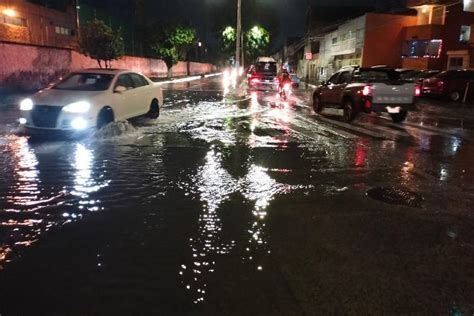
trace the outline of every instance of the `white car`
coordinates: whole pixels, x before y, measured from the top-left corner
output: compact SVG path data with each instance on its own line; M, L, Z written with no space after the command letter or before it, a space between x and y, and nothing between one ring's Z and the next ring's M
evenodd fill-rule
M62 80L48 88L40 91L20 103L21 116L20 123L30 131L39 130L82 131L91 128L100 128L114 121L126 120L135 117L146 115L152 118L158 118L163 101L163 94L161 88L147 77L135 72L124 70L115 70L111 69L101 70L92 69L72 73Z

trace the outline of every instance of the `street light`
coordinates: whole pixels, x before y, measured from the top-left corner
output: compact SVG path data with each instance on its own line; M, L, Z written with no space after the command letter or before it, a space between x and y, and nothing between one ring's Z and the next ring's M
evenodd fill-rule
M16 17L17 14L15 10L11 8L7 8L2 11L3 14L9 17Z

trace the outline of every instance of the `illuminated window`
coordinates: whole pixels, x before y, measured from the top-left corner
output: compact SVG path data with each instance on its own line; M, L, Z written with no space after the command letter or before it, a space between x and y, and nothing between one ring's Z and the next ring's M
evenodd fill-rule
M27 26L27 22L26 19L20 17L14 16L9 16L4 14L0 14L0 23L8 24L12 25L25 27Z
M402 53L402 57L409 58L439 58L441 53L442 45L442 40L408 40L410 41L405 41L403 46Z
M69 36L73 36L74 34L74 30L70 28L58 26L56 26L55 30L57 34L59 34Z
M465 43L469 42L471 34L471 26L467 26L463 25L464 26L461 26L460 38L460 42Z

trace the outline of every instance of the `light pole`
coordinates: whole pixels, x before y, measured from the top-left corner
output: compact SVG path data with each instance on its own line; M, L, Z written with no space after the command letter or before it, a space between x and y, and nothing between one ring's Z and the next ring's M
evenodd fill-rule
M79 14L80 7L79 0L75 0L75 7L76 17L76 21L77 37L80 38L80 12Z
M241 51L241 0L238 0L237 5L237 21L236 40L236 67L240 67L240 63L241 57L240 53Z

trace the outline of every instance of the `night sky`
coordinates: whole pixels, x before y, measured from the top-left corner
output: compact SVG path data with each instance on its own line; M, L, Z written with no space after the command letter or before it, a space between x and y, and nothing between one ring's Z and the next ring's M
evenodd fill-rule
M324 6L332 6L341 7L341 11L347 6L351 7L358 6L364 7L380 5L386 7L390 5L395 6L404 0L242 0L243 6L248 1L256 1L262 3L266 9L275 11L279 18L280 22L280 28L278 37L273 40L272 46L276 47L284 42L287 37L300 36L304 35L305 18L305 14L309 5ZM142 0L146 5L147 14L153 19L174 21L176 19L187 24L190 24L197 29L201 38L209 37L210 23L206 18L206 9L214 4L221 3L226 0ZM121 3L126 3L131 0L80 0L96 5L102 4L112 10L119 10L123 12L124 7L119 5ZM229 9L235 11L235 7Z
M263 4L270 10L275 10L280 18L280 33L277 39L274 39L273 47L282 44L288 36L302 36L304 33L305 15L308 5L327 6L340 6L342 11L345 6L355 7L353 6L364 6L362 7L381 5L386 7L389 3L396 4L404 1L388 0L256 0ZM203 22L205 14L205 6L222 2L224 0L166 0L164 1L153 1L157 11L168 17L174 15L174 12L181 12L180 17L188 19L195 27L201 30L201 32L205 30L205 25ZM242 0L243 6L246 1L256 1L254 0Z

